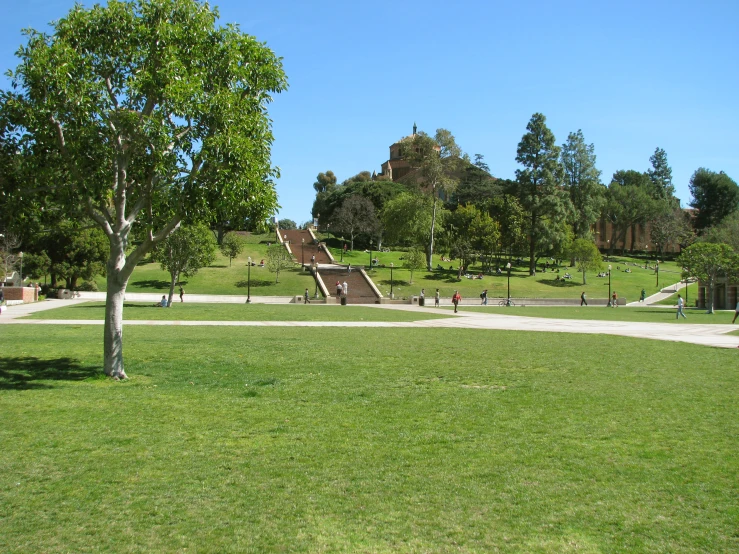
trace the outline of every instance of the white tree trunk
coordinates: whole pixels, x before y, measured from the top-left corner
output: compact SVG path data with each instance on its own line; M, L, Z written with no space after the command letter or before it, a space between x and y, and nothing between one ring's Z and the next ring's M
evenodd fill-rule
M427 270L432 272L433 263L432 259L434 250L434 242L435 224L437 205L436 186L434 186L433 197L433 204L432 217L429 248L427 263Z
M104 330L104 370L106 375L118 379L127 379L123 364L123 334L122 323L124 298L127 280L121 280L120 270L115 270L108 261L107 291Z

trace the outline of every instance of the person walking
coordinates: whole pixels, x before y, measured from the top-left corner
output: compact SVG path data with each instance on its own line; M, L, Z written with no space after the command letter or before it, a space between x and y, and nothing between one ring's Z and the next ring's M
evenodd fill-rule
M309 292L308 288L306 288L304 294L304 304L310 303Z
M676 318L677 320L681 316L687 320L686 316L683 311L684 306L684 302L680 294L678 294L677 301L677 307Z
M337 281L336 284L336 296L339 297L342 295L343 290L342 285L340 281Z
M739 301L738 301L735 310L735 314L732 322L733 325L739 315ZM0 294L2 294L2 291L0 291ZM0 302L1 304L1 300L0 298Z
M425 306L425 289L422 288L422 289L419 296L419 306Z
M458 313L457 312L458 305L462 298L458 291L455 290L454 294L452 298L452 302L454 306L454 313Z
M581 308L583 305L587 306L588 304L586 299L586 295L585 291L583 291L580 298L581 298Z
M435 294L435 307L439 307L440 305L440 292L438 288L437 287ZM738 312L739 314L739 309Z
M346 281L344 281L342 285L342 294L345 298L347 296L348 292L348 286Z
M481 305L487 305L487 299L488 301L487 293L488 289L484 289L482 293L480 295L481 301L482 299Z
M616 291L614 290L612 294L612 298L611 307L614 308L618 307L618 297Z
M640 303L645 301L646 297L646 292L644 288L641 290L640 299Z
M184 294L185 292L182 286L180 286L179 289L179 295L181 303L184 302Z

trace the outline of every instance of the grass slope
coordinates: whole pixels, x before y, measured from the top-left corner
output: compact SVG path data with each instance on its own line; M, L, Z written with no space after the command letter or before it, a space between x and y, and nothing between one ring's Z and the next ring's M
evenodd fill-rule
M395 264L392 281L394 294L400 298L416 295L425 287L427 296L431 296L437 287L446 299L459 289L463 297L477 297L484 288L488 289L490 298L507 296L507 275L487 275L480 279L456 279L459 260L440 262L437 255L434 263L443 265L444 271L415 271L411 279L411 273L402 267L404 251L378 253L372 252L385 267L370 269L370 276L384 295L389 296L391 285L390 262ZM247 289L247 257L257 263L266 257L267 245L276 238L269 234L247 236L245 251L231 262L219 253L216 261L212 266L200 270L193 278L184 279L185 293L246 295ZM572 280L556 280L557 273L540 271L536 276L528 276L528 265L514 266L511 275L511 295L515 298L578 298L583 289L590 298L606 298L608 294L608 279L596 277L597 272L587 274L588 285L581 285L581 275L573 268L561 267L559 275L569 272L574 276ZM626 257L613 257L603 267L606 272L608 263L612 264L611 289L617 291L620 297L637 300L643 287L649 295L659 291L653 269L645 269L643 261ZM280 272L279 283L275 283L275 275L265 268L251 267L251 295L256 296L282 296L301 295L307 286L312 293L315 285L311 275L296 268ZM144 262L135 269L127 288L128 292L153 292L164 294L169 291L169 275L156 263ZM662 262L660 266L660 286L664 287L680 280L680 272L674 262ZM370 251L355 250L345 253L344 262L357 266L370 266ZM105 290L105 277L97 277L98 290ZM482 266L473 264L469 269L470 274L479 274ZM341 259L340 249L332 249L337 262Z
M0 370L0 552L160 551L251 552L726 552L739 550L739 483L736 352L620 337L455 330L387 329L305 329L283 328L127 328L125 365L132 378L120 384L99 378L101 332L97 328L4 326ZM365 356L344 357L346 347Z

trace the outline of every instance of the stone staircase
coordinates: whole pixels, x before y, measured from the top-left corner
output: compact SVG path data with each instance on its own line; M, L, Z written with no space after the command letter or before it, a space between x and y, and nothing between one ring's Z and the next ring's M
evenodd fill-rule
M310 265L314 255L316 264L332 264L333 260L328 253L323 244L318 242L314 235L308 230L285 230L277 229L281 242L288 244L293 255L296 260L303 265Z
M370 279L363 270L352 268L351 273L346 266L333 265L319 268L319 273L329 292L330 296L327 302L340 302L339 297L336 296L336 282L342 283L346 281L348 290L347 299L347 304L370 304L379 303L381 296Z

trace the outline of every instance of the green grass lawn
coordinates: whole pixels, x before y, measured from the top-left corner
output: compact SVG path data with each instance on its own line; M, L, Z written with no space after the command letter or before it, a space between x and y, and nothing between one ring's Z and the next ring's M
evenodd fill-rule
M494 306L468 306L462 305L457 310L462 311L486 313L500 315L506 315L563 319L647 322L673 323L682 324L688 322L692 324L730 324L735 312L723 310L717 311L713 314L707 314L704 309L684 309L687 319L676 320L676 310L663 308L633 307L610 308L601 306L575 307L521 306L506 307ZM451 310L452 306L443 306L443 308Z
M402 267L404 251L381 253L373 251L372 257L376 256L385 267L369 269L369 274L384 296L389 296L391 285L390 262L395 264L392 281L394 294L400 298L416 295L424 288L428 297L438 287L443 297L451 297L455 289L460 291L463 297L477 297L484 288L488 289L490 298L507 296L507 275L486 275L481 279L456 279L459 260L442 263L437 255L434 264L440 263L446 269L442 271L415 271L411 282L410 272ZM211 267L201 269L196 276L184 279L185 293L247 295L247 257L256 262L266 258L267 244L276 240L272 234L252 234L247 237L245 251L231 262L219 252L215 263ZM606 298L608 294L608 279L596 277L597 272L587 275L587 285L581 285L582 276L573 268L560 267L560 277L566 272L573 274L573 279L556 281L557 274L550 271L546 273L540 272L535 276L528 276L528 266L524 264L513 268L511 275L511 295L515 298L577 298L584 289L589 298ZM608 263L612 264L611 288L629 300L637 300L643 287L649 296L658 291L654 270L644 268L643 261L626 257L612 257ZM280 272L279 283L275 283L275 275L265 268L253 267L251 271L251 295L256 296L284 296L301 295L306 287L313 291L314 283L311 275L296 268ZM169 293L169 276L157 264L146 261L138 266L129 281L127 291L134 292ZM663 262L660 266L660 287L679 282L680 274L674 262ZM357 266L370 266L370 253L359 249L345 253L344 262ZM98 277L96 281L99 290L105 290L105 277ZM479 273L482 266L473 264L469 270L471 274ZM331 249L337 261L341 258L340 249ZM624 273L627 266L632 273Z
M385 267L370 269L369 274L384 295L389 296L391 283L390 262L394 263L393 278L393 291L397 297L407 297L419 294L421 288L425 288L427 297L438 287L443 297L449 297L458 289L464 298L478 297L481 291L487 287L490 298L506 298L508 293L508 281L506 272L500 275L484 275L482 279L457 279L458 260L447 262L434 261L446 269L439 271L415 271L411 282L410 272L402 267L404 252L373 253ZM555 280L558 274L554 272L539 272L534 276L528 275L527 262L512 269L510 282L511 296L515 298L578 298L583 291L591 298L608 298L608 278L597 278L597 272L587 273L587 285L582 285L582 274L567 266L560 267L559 277L568 272L574 277L569 280ZM674 261L660 263L660 288L656 282L656 275L652 269L644 269L644 262L633 258L625 257L613 257L603 266L606 273L608 264L612 265L611 278L611 290L618 291L619 297L637 301L643 287L649 297L665 286L673 284L680 280L680 273ZM369 265L370 253L361 251L350 251L345 254L344 262L365 266ZM476 275L482 270L481 266L473 264L469 269L470 274ZM340 250L336 249L333 253L338 261ZM627 267L632 272L626 273Z
M413 321L441 318L445 316L418 310L412 311L389 310L353 305L344 306L329 304L292 304L286 305L264 304L214 304L174 303L171 309L162 309L147 303L125 302L124 307L124 320L236 321L380 321L384 322ZM24 319L55 319L104 320L104 302L87 302L82 304L67 306L35 313Z
M277 552L727 552L739 550L739 483L736 352L729 350L608 336L435 329L336 329L137 327L126 328L126 368L132 379L117 383L99 377L102 333L96 327L11 325L1 327L0 376L0 552Z

